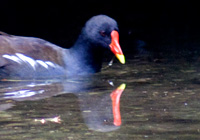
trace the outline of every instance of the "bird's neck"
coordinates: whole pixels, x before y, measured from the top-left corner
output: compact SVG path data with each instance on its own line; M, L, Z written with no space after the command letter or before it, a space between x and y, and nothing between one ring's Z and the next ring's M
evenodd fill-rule
M69 55L68 59L66 63L70 73L79 74L93 73L98 72L101 70L103 54L104 50L100 47L96 46L92 43L86 39L79 36L79 37L75 44L69 50Z

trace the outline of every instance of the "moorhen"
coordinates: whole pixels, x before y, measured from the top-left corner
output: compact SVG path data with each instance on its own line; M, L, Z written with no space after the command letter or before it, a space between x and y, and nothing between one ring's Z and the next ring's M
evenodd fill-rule
M88 20L82 30L76 42L71 48L67 49L62 48L49 42L39 38L31 37L26 37L10 35L0 31L0 78L12 78L16 77L21 78L41 78L62 77L99 72L101 70L103 54L106 49L110 49L123 65L125 62L125 58L119 44L119 38L117 22L113 19L105 15L97 15Z

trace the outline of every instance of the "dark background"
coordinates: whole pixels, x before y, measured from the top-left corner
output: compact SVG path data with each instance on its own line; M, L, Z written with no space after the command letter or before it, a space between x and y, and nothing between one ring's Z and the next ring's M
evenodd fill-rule
M105 14L113 18L118 21L120 32L120 43L125 53L134 53L137 49L138 46L144 46L146 50L157 52L165 52L187 50L197 51L200 47L199 39L200 37L200 21L199 23L200 15L200 8L199 4L188 0L140 0L128 1L96 1L54 1L50 0L45 2L46 1L26 0L17 1L5 0L0 0L0 30L6 33L23 36L32 36L42 38L63 47L70 47L76 39L81 29L89 18L95 15L101 14Z

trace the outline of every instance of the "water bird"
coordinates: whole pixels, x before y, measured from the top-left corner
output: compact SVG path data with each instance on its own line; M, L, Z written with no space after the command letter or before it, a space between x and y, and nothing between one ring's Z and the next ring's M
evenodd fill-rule
M122 64L125 64L125 58L119 43L119 31L117 23L114 19L105 15L98 15L89 19L86 23L76 41L73 46L68 49L63 48L56 45L45 40L35 37L28 37L11 35L0 31L0 78L40 78L64 77L91 73L95 73L100 71L102 67L103 55L105 50L108 49L112 51Z

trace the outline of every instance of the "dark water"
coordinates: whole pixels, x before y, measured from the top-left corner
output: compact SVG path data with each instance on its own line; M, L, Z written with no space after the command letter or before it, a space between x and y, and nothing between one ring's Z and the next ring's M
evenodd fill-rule
M154 59L150 60L139 57L138 58L128 59L126 65L122 65L116 62L109 68L100 73L90 76L64 80L47 80L19 81L15 80L5 81L1 81L0 88L0 139L3 140L61 140L78 140L82 139L89 140L96 140L100 139L109 140L147 140L145 139L154 140L172 139L181 140L192 140L200 139L200 62L196 59L189 60L185 57ZM121 91L121 97L118 95L118 104L120 109L116 118L113 106L117 105L113 101L112 95L117 94ZM124 87L124 91L118 88L122 83ZM117 120L117 124L113 123Z

